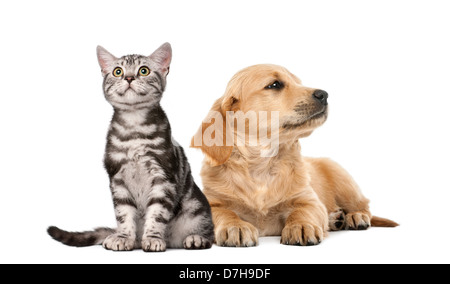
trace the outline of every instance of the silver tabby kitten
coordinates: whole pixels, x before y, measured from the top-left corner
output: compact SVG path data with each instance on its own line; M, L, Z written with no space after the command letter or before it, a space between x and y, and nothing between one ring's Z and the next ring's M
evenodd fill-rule
M211 210L206 198L194 182L188 162L181 146L172 139L169 122L160 105L160 101L166 85L166 77L169 71L172 55L171 44L165 43L150 56L132 55L117 58L101 47L97 48L98 59L104 79L103 87L106 99L114 107L114 114L109 130L104 163L110 179L110 183L118 229L99 228L94 231L77 233L67 232L51 226L48 231L53 238L69 246L88 246L102 243L106 249L118 251L131 250L138 247L148 252L165 251L167 247L173 248L200 249L210 248L214 240L214 236Z

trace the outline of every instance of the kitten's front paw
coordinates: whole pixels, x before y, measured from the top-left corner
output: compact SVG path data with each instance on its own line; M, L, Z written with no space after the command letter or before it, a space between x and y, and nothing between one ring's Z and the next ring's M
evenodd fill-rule
M162 252L166 251L166 244L164 240L157 238L146 238L142 240L142 249L146 252Z
M117 234L119 233L108 236L103 243L103 247L106 249L116 251L130 251L134 249L135 243L135 239L123 234Z
M209 240L201 236L197 235L190 235L184 240L183 244L185 249L193 250L198 249L208 249L212 247L212 242Z

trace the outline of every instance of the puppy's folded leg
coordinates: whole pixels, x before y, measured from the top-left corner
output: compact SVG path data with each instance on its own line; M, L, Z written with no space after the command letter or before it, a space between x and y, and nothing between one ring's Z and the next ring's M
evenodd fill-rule
M232 211L225 208L217 207L212 206L213 219L215 227L215 232L216 244L220 246L235 247L250 247L258 245L258 241L259 233L255 226L251 224L240 219L238 215Z
M345 218L346 216L343 210L341 209L338 210L333 212L332 211L329 215L329 230L332 231L339 231L345 229L346 221L345 223Z
M367 210L362 210L364 211L348 212L346 216L346 229L349 230L367 230L371 225L371 215L369 211Z
M326 209L322 203L319 200L308 203L298 203L287 219L285 226L282 232L281 240L281 244L305 246L317 245L321 243L326 235L328 230L328 218Z

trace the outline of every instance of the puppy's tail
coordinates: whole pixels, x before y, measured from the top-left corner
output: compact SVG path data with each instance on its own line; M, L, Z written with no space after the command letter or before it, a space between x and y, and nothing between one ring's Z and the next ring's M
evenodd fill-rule
M375 216L373 216L371 220L371 226L376 227L395 227L399 226L399 224L391 220Z
M116 230L108 228L98 228L93 231L79 232L69 232L65 231L53 226L50 226L47 231L50 236L57 241L69 246L80 247L84 247L102 244L105 239L112 234L116 233Z

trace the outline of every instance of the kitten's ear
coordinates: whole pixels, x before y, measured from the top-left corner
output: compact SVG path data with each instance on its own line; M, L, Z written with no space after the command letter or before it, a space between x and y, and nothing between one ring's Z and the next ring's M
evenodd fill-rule
M100 65L103 76L112 71L112 68L114 68L114 64L117 60L117 58L106 50L106 49L100 46L97 46L97 53L98 61Z
M172 58L172 49L170 43L165 43L159 48L151 55L149 57L152 61L156 62L159 66L160 70L163 74L166 77L169 72L170 66Z

